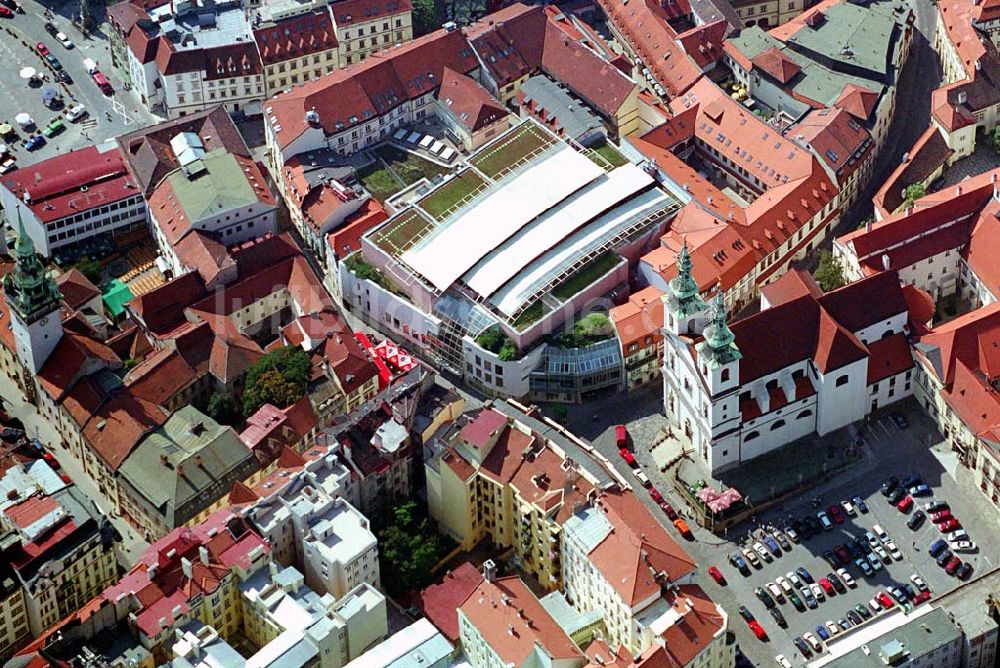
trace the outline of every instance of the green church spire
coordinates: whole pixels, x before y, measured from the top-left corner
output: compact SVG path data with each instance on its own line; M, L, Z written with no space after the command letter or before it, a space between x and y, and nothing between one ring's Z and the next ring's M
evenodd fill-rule
M676 259L678 274L669 282L668 306L683 318L705 310L705 303L700 297L698 287L692 275L692 262L685 237Z
M735 336L727 324L727 311L724 300L724 294L720 285L712 306L711 319L704 331L704 342L698 346L698 354L707 360L711 366L722 366L737 360L741 358L741 354L735 343Z
M35 245L25 229L21 215L20 206L17 210L18 222L18 235L15 247L15 255L16 263L13 271L5 276L3 285L8 304L27 322L32 322L58 309L62 298L61 294L54 280L47 275L44 264L36 252Z

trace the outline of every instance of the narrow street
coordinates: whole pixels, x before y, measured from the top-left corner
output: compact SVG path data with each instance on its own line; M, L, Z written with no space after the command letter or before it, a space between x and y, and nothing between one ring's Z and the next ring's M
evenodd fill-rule
M69 451L61 445L61 438L53 424L42 416L32 404L27 403L21 391L4 375L0 373L0 393L10 414L20 419L24 425L28 437L38 439L59 463L63 472L70 477L75 485L87 495L95 505L99 512L109 517L112 523L121 535L122 541L116 544L116 552L119 565L124 569L131 567L135 562L140 554L149 544L139 536L130 525L116 515L112 514L112 504L97 488L94 482L85 474L82 464L70 455Z

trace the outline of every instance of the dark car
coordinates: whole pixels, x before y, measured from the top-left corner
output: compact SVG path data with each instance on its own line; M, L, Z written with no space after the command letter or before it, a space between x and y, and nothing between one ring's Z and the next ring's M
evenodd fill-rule
M774 537L780 545L785 551L789 551L792 549L791 545L788 540L782 532L778 532L774 534Z
M68 85L72 85L74 82L70 74L64 69L59 71L56 77L57 80Z
M859 537L854 539L853 545L854 545L856 549L860 551L860 555L856 554L856 558L865 556L871 549L870 545L864 537Z
M783 554L777 541L773 537L769 535L765 535L762 539L762 541L768 549L774 556L779 557Z
M973 567L970 563L966 562L961 565L956 573L956 575L959 579L964 581L969 579L973 571Z
M901 587L907 598L907 599L912 600L916 597L917 593L915 589L911 584L905 584Z
M900 486L906 489L910 488L921 483L922 482L920 476L914 474L910 474L901 481Z
M823 559L827 561L833 568L837 568L840 564L839 560L835 555L833 551L827 550L822 555Z
M55 25L50 22L46 22L44 25L44 28L47 33L54 37L59 31Z
M29 151L33 151L43 146L46 142L44 136L40 135L35 135L28 139L24 144L24 148Z
M849 610L846 614L848 619L855 625L860 625L863 621L859 614L853 610Z
M938 557L941 552L947 547L947 540L941 538L934 541L929 548L929 554L933 557Z
M894 411L890 413L890 417L899 429L906 429L909 425L907 418L899 412Z
M893 505L897 505L906 495L906 491L900 487L894 490L887 498L888 502Z
M745 576L749 576L751 572L746 562L740 554L734 552L729 555L729 561L739 572Z
M795 572L803 581L809 584L813 584L814 580L810 573L803 567L798 567Z
M749 622L754 620L755 618L751 612L750 612L746 606L740 606L738 609L739 614L745 621Z
M846 545L841 544L834 547L833 551L839 561L841 565L846 565L850 563L851 559L851 555L849 550Z
M793 639L793 643L801 654L806 658L812 657L812 651L808 644L800 637L796 637Z
M754 591L755 596L764 604L766 608L773 608L777 605L774 600L766 590L762 587L757 587Z
M907 521L907 525L909 529L914 530L918 529L924 522L926 518L926 514L921 510L916 510Z
M827 574L826 578L833 586L836 591L841 594L845 593L847 591L846 587L841 579L833 571Z
M860 513L866 514L870 511L865 501L859 496L854 496L852 500Z
M803 520L807 523L813 534L818 535L822 533L825 529L823 525L818 517L810 515ZM831 526L832 529L832 523Z
M874 572L870 564L867 559L863 558L859 558L855 560L855 565L861 570L864 575L869 577L873 575Z
M841 506L838 504L834 504L828 507L827 511L829 515L833 520L837 524L842 524L845 520L845 516Z
M882 482L880 490L882 495L888 497L893 491L897 489L899 482L895 476L891 476Z
M957 570L961 566L962 562L960 558L956 556L952 556L948 562L945 567L945 571L950 575L956 574Z
M777 624L782 628L787 628L787 622L783 615L779 609L775 607L776 608L770 608L769 612Z
M801 612L806 610L806 608L804 604L798 594L793 591L787 593L787 597L791 602L796 609Z
M896 586L892 586L888 588L889 592L894 599L901 604L905 603L907 601L907 597L902 589Z
M861 617L866 620L871 619L872 615L871 611L863 604L858 604L854 607L854 611Z
M950 549L945 549L937 556L936 561L938 566L945 567L954 555Z

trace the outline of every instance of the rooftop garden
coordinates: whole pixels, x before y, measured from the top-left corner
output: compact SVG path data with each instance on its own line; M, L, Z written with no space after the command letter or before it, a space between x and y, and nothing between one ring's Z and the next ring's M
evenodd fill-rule
M399 288L384 274L379 270L364 260L357 251L344 260L345 266L359 279L364 280L368 280L388 291L399 294L403 294Z
M446 168L390 145L383 145L371 151L375 161L357 172L357 177L374 198L380 201L384 201L404 188L423 178L432 179L447 172Z
M477 344L482 348L498 355L500 361L512 361L519 358L521 354L511 339L504 334L498 325L495 325L482 332L476 339Z
M522 332L531 325L538 321L545 315L546 309L541 299L539 299L530 306L519 314L511 323L517 330Z
M567 330L550 338L549 344L560 348L580 348L609 339L613 336L613 326L607 315L599 312L593 312L578 321L571 330Z
M509 135L495 142L471 159L470 163L491 179L496 178L518 164L537 151L552 145L556 141L533 124L526 123Z
M429 221L416 210L412 209L406 211L387 223L372 235L372 241L380 248L393 257L398 257L408 250L430 225Z
M454 178L448 181L418 203L424 211L436 219L441 220L453 212L457 205L470 195L480 189L486 182L479 174L472 170L465 170Z
M564 301L572 297L610 271L620 262L620 258L612 251L607 251L585 265L567 278L553 289L552 294L559 299Z
M608 170L622 166L630 162L613 146L605 141L602 142L590 148L587 152L588 157L594 162L600 166Z

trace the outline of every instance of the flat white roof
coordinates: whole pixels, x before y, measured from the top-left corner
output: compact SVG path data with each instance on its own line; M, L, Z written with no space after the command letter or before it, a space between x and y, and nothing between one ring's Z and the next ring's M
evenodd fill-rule
M674 204L675 200L659 189L653 189L638 196L591 222L556 247L549 250L521 270L514 280L505 286L491 298L491 302L507 316L513 316L526 299L552 277L559 273L581 256L606 245L608 241L640 220Z
M628 164L600 177L542 216L538 217L515 234L481 261L465 277L463 281L482 296L488 297L517 274L531 261L560 242L582 226L625 199L653 183L652 177L636 166Z
M486 255L523 227L550 208L604 173L594 162L561 142L548 154L478 200L459 215L434 229L415 246L403 254L402 260L426 279L439 290L444 291Z

